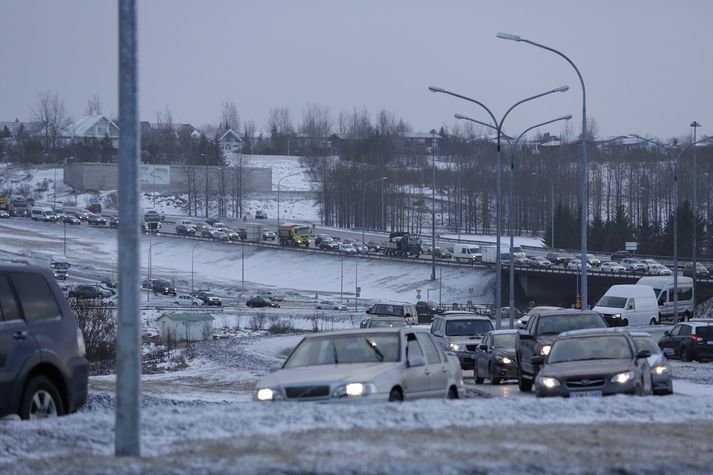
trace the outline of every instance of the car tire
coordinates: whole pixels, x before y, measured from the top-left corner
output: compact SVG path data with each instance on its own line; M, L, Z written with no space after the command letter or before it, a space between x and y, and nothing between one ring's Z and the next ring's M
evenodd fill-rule
M489 376L491 384L492 385L498 385L501 383L501 379L497 377L494 376L494 369L492 365L493 364L489 365Z
M389 402L402 402L404 399L402 391L398 388L393 388L390 393L389 396Z
M450 387L447 394L446 398L451 400L459 398L457 389L454 387Z
M57 389L50 379L44 376L35 376L28 383L23 393L20 410L20 416L23 420L47 418L60 416L64 414L64 408L62 399Z
M479 376L477 370L477 363L474 367L474 380L475 384L481 384L484 382L484 378Z
M522 373L520 370L518 373L518 387L521 393L522 392L529 392L532 390L532 386L533 382L531 380L527 380L523 378Z
M649 323L650 326L653 326L658 324L656 319L654 318L652 318Z
M693 358L692 357L689 349L684 347L681 351L681 360L687 362L691 362Z

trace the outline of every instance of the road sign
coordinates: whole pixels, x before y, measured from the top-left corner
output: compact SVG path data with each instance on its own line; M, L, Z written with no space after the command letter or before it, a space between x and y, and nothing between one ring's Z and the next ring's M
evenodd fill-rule
M362 287L356 287L356 292L359 293L360 293L362 289L360 288Z
M419 292L416 296L417 300L420 300L422 297L420 293Z
M625 242L625 250L630 251L637 251L638 249L638 242Z

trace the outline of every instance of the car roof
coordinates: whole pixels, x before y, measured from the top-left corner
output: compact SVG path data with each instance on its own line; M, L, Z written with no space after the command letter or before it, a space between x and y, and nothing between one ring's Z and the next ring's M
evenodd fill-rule
M517 334L519 330L515 329L502 329L500 330L493 330L487 333L488 334L494 335L509 334Z
M414 327L400 327L396 328L390 327L383 327L379 328L364 328L344 330L339 331L323 332L315 334L306 335L304 339L314 339L326 337L364 334L385 333L399 333L405 331L412 331L424 333L428 333L427 329Z
M476 320L483 320L492 321L489 317L481 315L470 313L459 313L455 314L451 314L437 315L433 318L439 318L443 319L447 321L454 320L461 320L465 319Z
M559 334L558 339L570 337L593 336L618 335L625 335L631 336L627 331L616 328L591 328L589 329L585 329L575 330L564 332Z
M558 309L560 310L555 310L540 312L537 314L540 316L567 316L590 315L595 315L599 316L599 313L592 310L565 309Z

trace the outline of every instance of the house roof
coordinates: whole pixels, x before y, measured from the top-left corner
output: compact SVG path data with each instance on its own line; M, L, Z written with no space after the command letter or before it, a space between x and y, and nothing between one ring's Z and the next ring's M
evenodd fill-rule
M213 321L214 317L210 314L206 313L163 313L157 320L164 318L174 321L190 322L207 321Z
M102 115L91 115L82 117L65 128L63 132L63 136L73 136L80 137L86 135L89 130L100 121L104 119L111 125L113 125L118 131L118 126L114 122Z

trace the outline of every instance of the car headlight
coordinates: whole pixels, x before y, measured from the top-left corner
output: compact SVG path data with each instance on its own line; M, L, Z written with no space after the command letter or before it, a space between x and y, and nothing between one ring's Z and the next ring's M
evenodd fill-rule
M452 343L450 343L449 346L450 349L454 351L463 351L464 349L464 345Z
M262 401L267 401L278 400L283 399L281 393L277 391L270 388L262 388L257 391L256 396L257 400Z
M611 378L611 381L615 383L623 384L629 381L634 378L634 372L632 371L629 371L617 374Z
M544 345L541 349L540 354L541 352L541 355L547 356L549 353L551 349L551 345Z
M652 368L653 373L659 375L670 372L672 368L668 365L657 365Z
M375 393L376 391L376 386L371 383L347 383L349 384L342 385L336 388L332 396L339 398L346 397L359 397Z
M501 356L497 356L499 357L496 357L497 361L498 361L504 364L508 364L512 363L512 360L510 358Z
M538 377L537 380L539 383L549 389L551 389L560 385L559 381L555 378L547 377Z
M611 317L614 319L618 319L621 318L621 314L613 314Z

